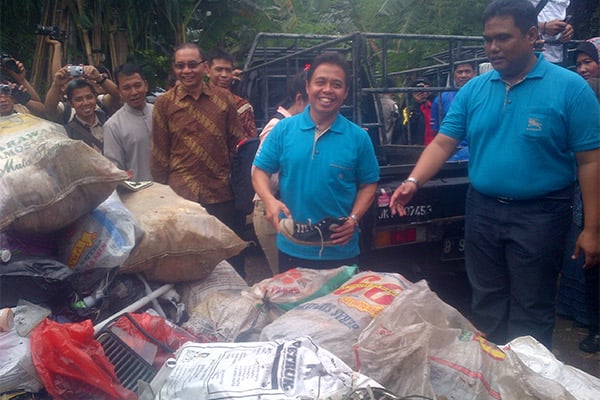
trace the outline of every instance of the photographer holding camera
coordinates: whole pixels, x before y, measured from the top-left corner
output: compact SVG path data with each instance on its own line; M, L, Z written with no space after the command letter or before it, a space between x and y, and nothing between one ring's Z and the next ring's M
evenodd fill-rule
M40 117L45 118L45 107L36 91L26 78L26 70L21 62L8 55L4 54L1 57L1 69L2 75L0 79L2 83L2 89L4 94L12 97L13 103L13 108L15 112L30 113Z
M102 154L103 148L103 125L109 115L98 106L97 93L94 83L105 91L102 101L110 105L114 103L120 104L120 96L116 84L105 75L101 74L96 67L88 65L81 66L73 65L68 65L59 69L55 75L53 82L46 95L45 108L48 118L64 125L70 138L82 140ZM66 102L61 102L63 87L66 95Z
M15 102L12 95L13 86L5 83L0 83L0 117L4 117L15 113Z

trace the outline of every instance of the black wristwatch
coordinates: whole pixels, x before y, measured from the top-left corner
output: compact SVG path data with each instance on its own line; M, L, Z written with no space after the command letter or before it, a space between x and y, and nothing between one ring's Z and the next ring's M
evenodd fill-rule
M96 82L98 85L102 85L108 78L109 77L105 74L101 74L101 79L97 80L96 81Z

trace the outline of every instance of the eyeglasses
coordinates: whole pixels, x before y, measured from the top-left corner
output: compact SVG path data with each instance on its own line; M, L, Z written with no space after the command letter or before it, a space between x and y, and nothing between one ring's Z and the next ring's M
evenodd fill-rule
M194 69L198 67L201 64L205 62L205 60L202 60L198 62L196 61L190 61L186 63L182 62L178 62L173 64L174 68L178 70L183 70L186 66L190 69Z

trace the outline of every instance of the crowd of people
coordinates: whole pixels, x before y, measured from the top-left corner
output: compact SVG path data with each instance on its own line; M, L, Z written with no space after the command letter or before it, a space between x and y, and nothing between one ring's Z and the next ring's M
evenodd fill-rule
M598 324L598 266L600 231L600 203L598 189L600 162L599 65L597 41L582 41L575 52L577 75L560 65L551 48L573 39L574 31L564 15L569 1L494 0L483 14L484 47L493 71L477 74L477 67L469 62L455 63L450 90L431 96L426 78L416 78L410 85L424 90L410 93L411 102L398 115L401 127L400 142L427 146L411 174L392 194L390 206L394 214L404 215L407 202L462 144L470 148L469 179L465 225L466 267L473 292L472 306L475 325L493 342L504 343L520 335L531 335L551 349L558 280L564 253L586 274L590 334L580 347L584 352L600 351ZM236 76L232 55L218 48L206 53L196 44L183 43L174 50L172 68L176 82L151 105L146 100L148 84L139 65L123 64L112 75L92 65L52 65L54 79L43 101L26 79L25 66L16 59L12 68L4 68L0 98L0 117L26 111L62 124L70 138L81 140L103 154L137 181L153 181L168 185L181 197L198 203L242 237L247 216L236 208L231 180L232 158L241 142L258 135L251 103L230 91ZM291 79L287 97L260 135L260 146L253 161L252 180L255 191L253 220L257 236L274 274L295 267L328 268L359 263L359 221L374 200L379 171L373 143L366 131L339 113L350 89L351 70L345 58L337 52L323 52ZM241 276L245 276L243 254L229 260ZM578 216L573 219L572 199L580 203ZM541 37L549 42L543 52L538 51ZM384 141L392 140L388 126ZM573 224L577 230L571 235L566 235Z

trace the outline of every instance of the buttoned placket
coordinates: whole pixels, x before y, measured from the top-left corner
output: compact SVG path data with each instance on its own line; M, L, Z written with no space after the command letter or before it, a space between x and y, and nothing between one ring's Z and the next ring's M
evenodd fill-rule
M503 80L502 81L505 85L505 95L503 105L503 112L506 112L507 105L512 103L512 100L510 100L509 95L511 89L524 81L526 77L523 77L518 81L512 84L510 82Z
M315 154L318 154L318 150L316 148L317 142L320 137L321 137L328 131L329 127L328 126L325 130L321 131L317 125L316 127L315 125L313 146L311 159L315 160L314 159Z

